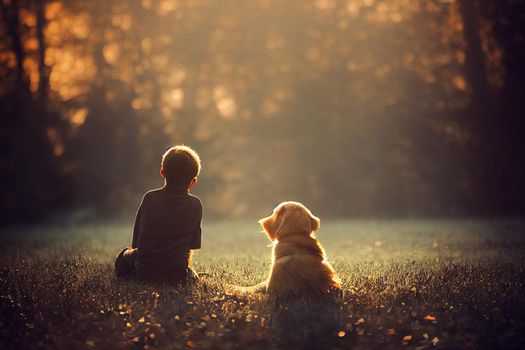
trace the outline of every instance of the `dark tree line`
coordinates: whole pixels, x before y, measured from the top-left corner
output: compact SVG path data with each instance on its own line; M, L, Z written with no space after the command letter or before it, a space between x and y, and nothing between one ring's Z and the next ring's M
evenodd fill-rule
M2 145L1 168L2 216L5 222L22 222L36 218L41 218L44 213L60 207L69 200L67 175L63 171L61 161L54 153L50 139L64 127L63 122L60 117L60 105L50 100L48 75L50 68L45 63L46 45L44 32L46 24L44 14L45 0L39 1L2 1L1 4L3 53L12 52L15 59L14 67L2 63L2 93L0 97L0 113L2 117L1 137ZM38 50L35 55L38 59L39 82L36 91L31 91L29 77L24 65L28 52L24 49L23 40L30 30L35 30L38 43ZM22 9L35 12L37 20L35 28L28 28L19 22Z
M525 203L525 185L521 179L525 179L525 161L521 155L525 149L525 139L523 135L525 128L525 107L524 103L525 89L524 79L525 67L525 3L521 1L480 1L464 0L459 3L464 26L464 33L466 48L465 75L471 89L471 100L466 110L462 111L467 124L477 134L477 140L473 143L474 165L473 171L479 174L478 181L479 194L477 199L480 211L490 212L496 210L500 213L511 212L518 208L522 211ZM486 58L482 47L481 28L482 20L490 29L495 41L502 52L502 63L505 83L501 89L494 89L489 85Z

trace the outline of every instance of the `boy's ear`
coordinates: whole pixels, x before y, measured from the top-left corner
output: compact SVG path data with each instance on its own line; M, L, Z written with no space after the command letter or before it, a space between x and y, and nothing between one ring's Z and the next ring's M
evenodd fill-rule
M167 177L165 176L165 172L164 171L161 167L159 174L160 172L160 176L163 178Z
M192 188L194 186L198 183L198 178L196 177L194 177L191 181L189 185L188 184L188 189Z

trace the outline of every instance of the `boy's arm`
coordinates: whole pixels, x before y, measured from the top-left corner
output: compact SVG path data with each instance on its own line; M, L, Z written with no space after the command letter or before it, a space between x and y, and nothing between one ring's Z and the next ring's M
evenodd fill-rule
M198 216L199 220L198 221L198 225L193 234L192 237L190 244L190 249L200 249L201 247L201 242L202 230L201 226L202 214L202 206L199 200L198 209L197 207L198 212Z
M142 201L137 212L134 226L133 233L132 244L132 248L137 248L138 240L139 236L139 232L140 224L142 213Z

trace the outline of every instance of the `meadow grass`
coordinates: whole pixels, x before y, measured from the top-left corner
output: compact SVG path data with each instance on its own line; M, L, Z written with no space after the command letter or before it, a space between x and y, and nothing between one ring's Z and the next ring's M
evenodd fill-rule
M70 224L5 230L0 233L0 349L150 348L173 349L196 348L222 349L313 348L346 349L428 349L435 348L456 349L523 349L525 345L525 292L524 281L525 223L517 220L403 220L397 221L326 221L317 234L342 282L343 295L338 299L313 305L301 299L287 306L277 305L264 295L235 293L230 286L253 286L266 278L270 267L270 244L255 222L217 222L204 224L203 249L194 254L194 265L197 271L205 273L200 284L193 288L115 279L113 268L114 257L131 239L131 224L113 223ZM296 322L277 322L283 317Z

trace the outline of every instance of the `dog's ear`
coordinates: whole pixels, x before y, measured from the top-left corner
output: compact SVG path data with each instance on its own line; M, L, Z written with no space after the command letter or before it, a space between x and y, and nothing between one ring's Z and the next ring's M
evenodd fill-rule
M258 222L263 228L265 232L271 241L274 241L276 237L276 230L277 226L275 224L275 215L271 215L271 216L261 219Z
M320 227L320 219L312 214L310 212L310 216L311 226L312 232L313 232L317 231Z
M259 222L268 236L271 241L274 241L277 237L277 232L283 221L286 211L285 206L281 204L276 207L271 215L265 218L260 219Z

